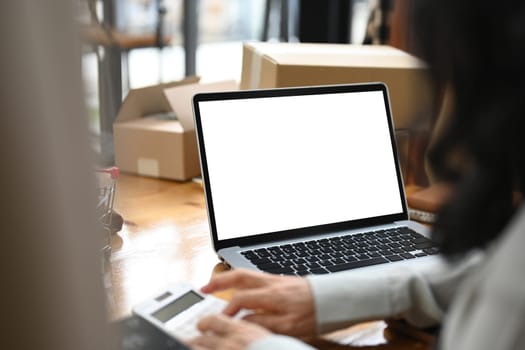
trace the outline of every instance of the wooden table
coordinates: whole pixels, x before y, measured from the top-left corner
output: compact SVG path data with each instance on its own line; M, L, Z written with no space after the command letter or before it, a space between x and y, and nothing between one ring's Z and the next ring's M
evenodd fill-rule
M118 181L115 208L125 219L123 229L112 237L111 274L111 286L108 291L110 319L116 319L124 317L130 314L132 306L149 297L171 283L183 281L199 287L206 283L212 274L225 270L225 266L220 263L211 245L203 191L200 184L189 182L183 183L126 175L122 175ZM369 344L364 348L399 349L432 349L432 338L417 329L391 322L382 334L380 321L361 324L339 332L337 336L352 336L360 339L360 344ZM307 340L317 347L325 349L348 349L353 347L337 345L318 336ZM375 346L378 332L385 344ZM219 296L227 298L230 293L226 292Z

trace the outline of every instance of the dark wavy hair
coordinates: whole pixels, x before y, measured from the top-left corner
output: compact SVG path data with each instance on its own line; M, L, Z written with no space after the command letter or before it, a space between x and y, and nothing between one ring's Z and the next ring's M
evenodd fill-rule
M434 146L428 151L428 157L434 173L439 179L452 183L455 188L453 196L440 212L432 236L441 244L443 253L451 258L477 247L484 247L499 236L517 209L512 195L522 194L525 188L524 130L525 104L525 1L451 0L415 0L413 19L414 36L417 53L429 63L434 81L439 90L447 87L452 94L454 103L453 114Z

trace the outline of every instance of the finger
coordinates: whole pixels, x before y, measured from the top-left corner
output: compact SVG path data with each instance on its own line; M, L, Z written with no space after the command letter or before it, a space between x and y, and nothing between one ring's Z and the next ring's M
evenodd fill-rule
M281 328L280 326L285 322L282 315L263 313L255 313L243 317L242 319L244 320L258 325L275 332L280 332Z
M261 309L265 311L273 312L279 310L281 306L279 304L276 300L274 295L272 295L263 289L264 290L246 290L237 292L233 295L232 299L229 304L225 307L222 313L229 316L233 316L242 309L249 309L254 310Z
M220 273L212 277L208 284L202 287L201 290L204 293L210 293L231 288L236 288L241 289L258 287L265 284L265 274L259 272L240 269L229 272Z
M213 276L209 283L201 288L202 291L206 293L232 288L244 289L245 288L252 288L264 285L265 274L259 272L242 269L221 273Z
M197 327L202 333L211 332L220 336L223 336L231 332L235 327L235 321L230 318L226 316L221 314L211 315L203 318L198 322Z

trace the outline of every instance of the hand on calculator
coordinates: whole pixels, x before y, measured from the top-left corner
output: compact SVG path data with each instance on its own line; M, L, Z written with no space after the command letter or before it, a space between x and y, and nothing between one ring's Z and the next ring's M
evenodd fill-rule
M217 314L204 317L198 324L198 329L202 334L189 342L189 345L195 350L213 349L214 350L239 350L246 349L250 344L272 334L268 330L255 324L245 321L229 317L222 314Z
M316 330L315 308L309 284L306 279L297 277L274 275L258 272L239 269L218 274L212 278L210 282L200 290L205 293L210 293L231 288L236 290L230 302L223 311L226 316L235 316L239 311L244 309L257 311L241 318L259 325L273 332L294 336L302 336L314 334Z

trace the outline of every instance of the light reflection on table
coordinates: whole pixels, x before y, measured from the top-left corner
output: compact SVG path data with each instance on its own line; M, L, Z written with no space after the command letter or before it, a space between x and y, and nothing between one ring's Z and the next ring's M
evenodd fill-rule
M221 264L212 247L206 213L204 194L201 185L193 182L183 183L121 174L117 184L115 210L124 217L123 229L112 237L111 274L111 287L108 291L108 309L110 319L117 319L129 316L132 307L147 298L155 295L168 285L178 282L187 282L198 288L206 283L212 274L225 270L226 266ZM383 339L372 331L378 329L382 321L357 325L346 330L346 334L352 339L359 339L359 345L371 345L363 349L432 349L432 339L414 329L388 325ZM313 345L325 349L348 349L353 347L338 345L317 337L309 340ZM217 295L226 299L230 297L232 291L226 291ZM340 339L346 335L343 331L330 339ZM376 345L386 340L387 345Z

